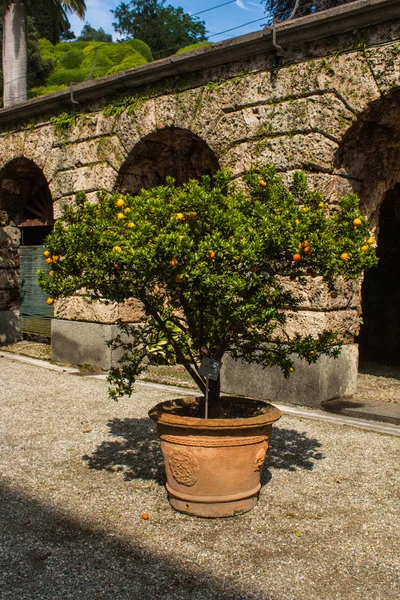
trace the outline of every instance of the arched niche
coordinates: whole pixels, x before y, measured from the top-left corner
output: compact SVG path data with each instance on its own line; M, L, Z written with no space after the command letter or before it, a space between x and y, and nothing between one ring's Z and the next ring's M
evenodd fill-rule
M354 189L360 195L362 213L369 218L377 243L378 265L365 273L361 297L362 323L358 340L361 360L400 365L400 270L399 265L400 235L400 90L396 90L390 96L374 102L366 113L362 114L346 134L337 156L337 166L349 177Z
M386 195L384 200L379 209L378 236L378 242L377 253L379 260L378 266L373 268L365 274L362 289L362 299L363 323L359 338L361 360L371 361L380 363L400 365L400 234L400 183L397 183Z
M13 306L4 306L0 309L10 309L15 313L19 313L19 333L49 338L51 329L51 319L54 313L53 307L47 305L45 292L38 286L36 273L39 269L50 270L43 257L43 244L53 225L53 209L52 200L47 181L41 169L31 160L21 157L8 162L0 172L0 211L6 257L8 268L6 273L8 289L13 291L14 302ZM19 298L18 304L14 301Z
M198 179L202 176L214 174L219 168L218 161L214 153L204 140L189 130L171 127L155 131L145 137L138 142L129 155L121 169L116 186L118 190L124 193L137 194L142 189L147 189L164 183L168 175L175 178L177 185L181 185L191 179Z

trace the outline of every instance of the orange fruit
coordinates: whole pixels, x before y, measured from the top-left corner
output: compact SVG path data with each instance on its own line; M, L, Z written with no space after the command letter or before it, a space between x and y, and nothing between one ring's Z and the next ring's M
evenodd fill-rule
M142 513L141 518L144 520L148 520L149 518L149 514L147 513Z
M297 253L292 256L292 260L296 262L300 260L301 259L301 255Z
M53 255L52 258L53 261L58 261L60 257L57 255Z
M298 225L302 222L298 219L296 219L295 222L296 225Z
M124 213L127 213L131 212L131 209L128 207L124 209Z
M117 264L114 264L114 268L117 270L120 270L120 268L119 264L115 263Z
M369 248L369 246L367 245L363 245L361 248L361 249L363 252L367 252Z
M265 180L259 180L259 185L263 187L267 187L267 182L266 184Z
M169 264L174 267L178 265L178 260L176 258L172 258L174 259L171 259Z
M128 222L127 226L129 227L127 228L132 228L134 227L134 223L132 222Z
M48 275L52 277L54 274L54 272L53 271L49 271Z
M295 371L294 367L290 367L289 370L290 372L294 372Z
M48 264L52 264L53 260L49 257L47 258L46 258L45 262Z
M115 252L120 254L121 252L122 254L122 248L118 246L114 246L112 249L112 252Z
M208 259L209 257L212 261L215 257L215 251L211 250L209 250L208 253Z
M345 252L341 254L341 257L340 255L341 260L345 261L348 260L349 256L349 254Z
M303 248L304 253L308 254L310 251L311 250L309 246L307 246Z
M119 208L122 208L123 207L125 203L123 199L122 198L118 198L116 202L116 206Z
M190 212L189 212L187 216L190 218L188 219L192 219L192 220L196 218L197 216L197 212L193 211L192 211Z
M50 298L47 298L46 302L48 305L52 305L54 303L54 299L53 299L49 297Z
M124 219L125 219L125 215L124 214L120 212L120 213L117 214L117 219L121 220Z
M49 257L51 253L47 250L46 249L43 253L45 257Z
M185 221L185 215L182 213L178 213L177 212L176 217L178 221L183 221L181 222Z
M357 227L361 225L362 223L361 219L359 218L355 218L353 221L353 225Z
M365 242L370 245L371 245L372 243L373 245L375 240L371 237Z
M323 208L324 207L324 203L321 201L318 205L319 208Z
M301 243L301 247L305 248L309 246L309 242L306 240L305 240Z

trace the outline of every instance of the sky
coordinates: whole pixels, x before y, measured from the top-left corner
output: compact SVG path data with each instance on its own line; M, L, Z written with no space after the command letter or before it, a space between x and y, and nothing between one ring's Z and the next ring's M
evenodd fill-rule
M205 22L210 41L214 42L221 41L247 33L259 30L264 21L264 6L258 0L235 0L235 2L197 16ZM87 9L85 21L96 29L103 28L106 33L112 34L114 42L119 37L114 30L112 24L114 17L110 10L114 10L121 2L121 0L86 0ZM182 7L188 14L194 14L227 2L229 0L167 0L166 5L170 4L175 7ZM69 13L68 18L71 24L72 31L78 36L82 29L84 22ZM219 35L214 35L257 19L263 19L244 27ZM127 5L130 0L124 0Z

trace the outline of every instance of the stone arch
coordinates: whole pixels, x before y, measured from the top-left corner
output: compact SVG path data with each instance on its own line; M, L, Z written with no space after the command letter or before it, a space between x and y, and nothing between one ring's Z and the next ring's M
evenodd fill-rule
M147 189L164 183L168 175L174 177L178 186L192 178L197 179L204 175L211 175L219 169L219 163L214 153L205 141L188 129L172 127L167 127L155 131L142 138L133 148L121 168L117 179L116 188L122 192L134 194L139 193L142 188Z
M40 268L45 269L42 247L45 238L53 227L53 215L52 200L47 181L41 169L31 160L20 156L8 162L0 171L0 207L1 245L0 258L1 262L0 285L0 342L14 342L24 333L50 337L50 320L53 315L53 308L45 304L46 296L36 283L36 271Z
M365 274L361 295L363 323L358 340L360 347L360 359L400 365L400 270L399 266L400 238L399 234L400 228L400 90L396 89L391 95L373 103L368 110L359 117L357 121L344 136L343 143L337 156L337 165L351 181L354 189L360 196L362 211L369 219L377 241L377 252L379 259L379 264Z

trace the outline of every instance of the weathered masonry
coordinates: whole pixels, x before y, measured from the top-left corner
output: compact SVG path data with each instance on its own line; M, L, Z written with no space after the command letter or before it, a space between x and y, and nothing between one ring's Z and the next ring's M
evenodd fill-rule
M311 279L307 287L298 289L302 307L290 320L289 329L313 332L326 328L338 329L345 344L341 357L334 362L323 359L311 368L299 365L289 383L273 372L251 367L254 382L244 378L240 366L226 363L225 388L254 394L287 401L302 399L309 404L353 391L359 350L354 341L359 332L361 297L364 322L359 340L362 354L400 360L400 260L400 33L400 2L396 0L359 0L351 4L279 25L274 46L271 28L88 83L34 100L0 113L0 342L9 343L20 338L22 332L48 334L51 319L53 359L74 363L93 363L107 369L113 358L103 342L113 335L116 319L139 321L142 311L134 300L122 306L85 304L79 296L57 303L54 317L43 312L44 302L35 286L34 273L42 263L42 242L63 204L71 202L76 191L84 190L92 202L99 190L134 192L161 182L170 174L180 182L227 166L238 179L249 166L271 161L286 177L299 168L307 171L311 185L320 189L333 206L344 192L355 191L360 195L363 211L376 231L380 265L366 276L360 295L360 285L342 285L341 293L330 295L318 278Z

